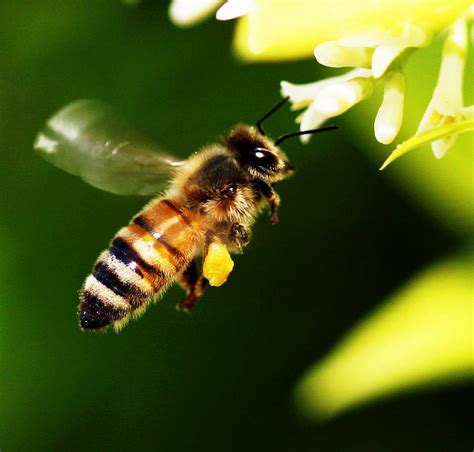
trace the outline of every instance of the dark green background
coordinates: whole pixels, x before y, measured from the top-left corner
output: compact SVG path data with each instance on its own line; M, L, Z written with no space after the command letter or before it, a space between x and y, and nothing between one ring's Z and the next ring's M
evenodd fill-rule
M191 317L175 311L174 306L183 294L173 287L160 303L120 333L88 334L79 332L76 319L77 292L97 256L118 229L145 204L143 199L120 197L98 191L48 165L31 151L35 133L51 113L75 98L98 98L111 104L141 130L183 156L217 137L238 121L253 122L278 99L279 80L305 81L314 79L317 66L312 61L277 65L241 65L229 53L233 24L212 21L189 30L179 30L168 21L165 2L144 2L132 9L116 1L4 1L0 3L0 443L1 451L83 450L240 451L247 450L302 451L449 451L469 449L467 388L460 387L398 397L355 410L326 423L312 424L300 419L290 400L293 387L308 366L323 356L344 333L418 269L456 249L459 241L391 186L375 166L351 146L351 136L343 131L316 137L304 148L296 139L284 146L299 172L281 186L281 223L273 228L265 215L256 225L253 240L244 255L235 257L236 266L226 286L209 290ZM267 128L275 135L295 129L293 114L286 110L269 120Z

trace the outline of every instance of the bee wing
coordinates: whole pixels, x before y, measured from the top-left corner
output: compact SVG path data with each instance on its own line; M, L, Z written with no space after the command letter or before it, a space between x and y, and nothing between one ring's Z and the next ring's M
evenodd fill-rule
M126 125L106 104L92 100L78 100L67 105L48 120L35 139L34 148L49 163L81 178L92 186L114 193L124 195L152 195L163 189L173 170L180 166L183 162L153 145L150 141Z

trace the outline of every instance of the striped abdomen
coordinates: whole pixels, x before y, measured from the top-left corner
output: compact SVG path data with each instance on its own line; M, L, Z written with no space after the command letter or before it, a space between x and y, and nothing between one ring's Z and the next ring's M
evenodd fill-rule
M143 312L149 302L187 267L195 254L196 246L196 235L189 214L182 211L177 203L167 199L156 199L149 204L125 227L120 230L108 249L101 254L94 267L93 273L87 277L80 299L79 312L80 326L84 329L99 329L112 323L118 329L127 322L131 314L138 315Z

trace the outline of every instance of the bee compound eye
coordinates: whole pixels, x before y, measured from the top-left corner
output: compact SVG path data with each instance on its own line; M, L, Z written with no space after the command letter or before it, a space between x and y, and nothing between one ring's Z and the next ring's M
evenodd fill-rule
M276 156L271 152L264 148L258 147L250 151L249 160L250 165L257 167L263 168L269 170L274 171L278 165L278 160Z

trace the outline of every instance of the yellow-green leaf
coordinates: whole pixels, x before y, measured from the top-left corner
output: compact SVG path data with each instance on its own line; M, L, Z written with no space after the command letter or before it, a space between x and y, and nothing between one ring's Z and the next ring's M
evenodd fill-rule
M472 332L473 320L473 284L472 259L453 259L433 266L413 279L382 306L357 326L324 358L311 369L298 385L296 393L298 405L309 415L326 417L360 404L405 390L429 385L451 383L458 380L469 378L473 373Z
M381 167L380 170L384 169L395 160L408 152L419 147L445 137L474 130L474 119L470 119L461 121L433 129L419 135L415 135L402 143L390 154Z

